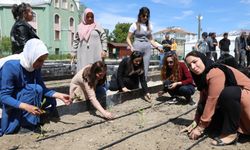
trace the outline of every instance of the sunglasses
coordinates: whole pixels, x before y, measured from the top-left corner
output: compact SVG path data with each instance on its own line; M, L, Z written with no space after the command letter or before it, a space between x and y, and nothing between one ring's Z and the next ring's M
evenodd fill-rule
M148 15L147 14L143 14L142 17L144 18L148 18Z

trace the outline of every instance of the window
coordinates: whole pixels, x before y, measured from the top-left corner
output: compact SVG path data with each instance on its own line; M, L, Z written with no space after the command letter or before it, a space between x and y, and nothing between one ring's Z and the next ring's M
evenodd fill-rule
M72 18L70 18L70 27L73 27L74 25L74 19Z
M73 46L74 34L72 31L71 36L71 46Z
M55 54L58 55L59 55L59 50L60 52L59 48L55 48Z
M73 11L74 11L74 5L72 3L70 6L70 10Z
M59 24L59 19L60 19L59 15L56 14L55 17L55 22L53 23L58 24Z
M60 31L56 30L55 31L55 40L60 40Z
M55 0L54 3L54 7L59 8L59 0Z
M68 5L67 0L62 0L62 8L63 8L67 9L68 7Z

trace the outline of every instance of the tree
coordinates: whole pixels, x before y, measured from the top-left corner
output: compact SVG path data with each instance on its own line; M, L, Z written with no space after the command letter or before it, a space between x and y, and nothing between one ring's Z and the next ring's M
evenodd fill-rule
M0 53L1 57L4 53L10 53L11 51L11 42L10 37L5 36L1 38L3 39L0 40Z
M128 33L129 28L131 24L132 23L120 23L116 24L115 28L112 33L113 34L111 34L114 39L114 42L120 43L124 43L126 42L126 38Z

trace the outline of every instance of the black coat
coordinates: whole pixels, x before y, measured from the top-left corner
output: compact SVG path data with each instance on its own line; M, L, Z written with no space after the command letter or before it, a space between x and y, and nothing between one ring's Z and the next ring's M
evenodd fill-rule
M12 54L17 54L22 52L25 44L27 41L33 38L39 38L36 34L36 32L34 28L29 24L26 21L22 20L17 20L13 26L11 30L10 37L11 37L12 47Z

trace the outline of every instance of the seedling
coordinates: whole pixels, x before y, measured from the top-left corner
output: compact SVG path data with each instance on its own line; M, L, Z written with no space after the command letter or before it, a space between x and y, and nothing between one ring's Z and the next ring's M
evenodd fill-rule
M140 109L139 111L138 109L139 117L139 128L144 128L145 123L144 114L144 109Z

